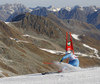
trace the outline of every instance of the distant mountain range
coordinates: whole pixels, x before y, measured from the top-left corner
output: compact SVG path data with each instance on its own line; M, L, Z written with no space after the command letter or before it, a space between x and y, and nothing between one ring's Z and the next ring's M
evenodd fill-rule
M50 13L52 13L58 17L60 19L75 19L80 21L85 22L89 24L93 24L97 29L100 29L100 19L99 21L100 17L99 18L100 14L100 7L92 6L82 7L77 5L73 7L63 7L63 8L51 6L47 7L42 7L38 6L34 8L28 8L25 6L21 4L3 4L5 5L1 5L0 8L0 20L4 21L8 21L12 20L12 18L20 14L21 13L28 12L35 15L46 16Z
M92 6L83 7L78 5L77 5L73 7L68 7L70 6L66 7L63 7L63 8L51 6L47 7L45 7L47 10L55 12L63 10L71 11L78 8L83 11L86 11L87 13L91 13L95 12L100 9L100 7ZM38 6L34 8L29 8L33 10L38 10L44 7Z
M8 18L12 16L14 14L15 15L16 14L17 15L24 12L31 12L32 10L26 7L22 4L3 4L5 5L0 5L0 20L4 21L8 21L9 19Z
M100 23L99 18L100 20L99 16L100 14L99 10L100 12L100 7L93 6L85 7L78 6L70 7L61 8L57 8L53 6L48 7L47 8L45 7L38 7L38 9L36 8L37 9L33 9L32 13L31 11L32 14L45 16L52 12L52 13L58 17L60 19L75 19L80 21L85 22L89 24L93 24L96 28L100 29Z

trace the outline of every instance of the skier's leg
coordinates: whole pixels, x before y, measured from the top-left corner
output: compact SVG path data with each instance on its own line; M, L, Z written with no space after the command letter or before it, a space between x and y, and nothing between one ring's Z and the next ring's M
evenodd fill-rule
M79 60L77 59L75 59L71 61L70 60L68 64L70 64L76 67L79 67Z

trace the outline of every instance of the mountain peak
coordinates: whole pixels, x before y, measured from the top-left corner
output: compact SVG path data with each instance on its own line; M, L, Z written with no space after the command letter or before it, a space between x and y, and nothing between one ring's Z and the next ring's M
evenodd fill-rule
M0 17L0 20L7 21L8 19L8 18L12 17L16 12L16 14L19 13L29 12L33 11L22 4L15 4L17 3L13 4L7 4L9 3L1 5L0 6L0 15L2 15L2 17Z
M55 7L51 5L52 6L47 7L47 10L55 12L60 10L62 8L56 7Z
M33 10L38 10L44 7L40 6L38 6L34 8L29 8Z
M48 6L50 7L46 7L49 8L56 8L52 5Z
M61 8L61 10L65 10L64 9L68 11L71 11L73 9L71 7L67 6L68 7Z
M77 9L84 10L82 6L77 5L72 8L73 9Z

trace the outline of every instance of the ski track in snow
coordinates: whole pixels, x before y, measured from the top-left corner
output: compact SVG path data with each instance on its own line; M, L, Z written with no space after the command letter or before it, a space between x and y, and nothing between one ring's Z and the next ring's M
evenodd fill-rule
M53 74L41 75L41 73L36 74L32 74L28 75L18 76L3 78L0 79L0 84L100 84L100 68L98 67L94 67L96 68L90 68L80 69L76 71L71 72L67 72L57 73Z

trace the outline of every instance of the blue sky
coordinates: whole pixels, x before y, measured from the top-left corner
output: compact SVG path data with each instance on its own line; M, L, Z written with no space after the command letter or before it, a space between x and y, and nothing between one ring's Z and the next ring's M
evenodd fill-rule
M48 6L52 5L56 7L63 7L70 6L71 7L76 5L85 6L89 6L94 5L100 7L100 0L0 0L0 5L7 3L14 4L15 3L19 3L23 4L28 7L32 7L41 6L49 7Z

